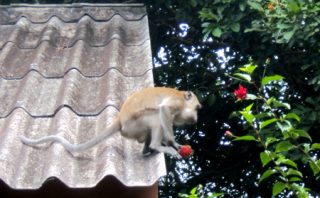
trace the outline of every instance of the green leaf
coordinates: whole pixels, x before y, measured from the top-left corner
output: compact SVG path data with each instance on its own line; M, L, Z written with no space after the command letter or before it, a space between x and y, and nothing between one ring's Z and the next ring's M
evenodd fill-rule
M248 81L246 82L251 82L251 76L247 74L239 73L235 73L234 76L241 78L243 80Z
M320 167L319 169L320 165L320 160L316 161L316 162L312 160L310 162L309 160L309 165L313 172L314 176L318 175L320 172Z
M248 64L249 65L245 65L246 69L248 74L252 74L255 70L257 67L256 65Z
M277 163L284 165L287 165L293 167L297 169L297 164L296 163L289 159L281 158L280 157L277 161Z
M252 104L251 104L246 107L245 106L245 111L248 112L250 112L254 104L253 102Z
M239 9L243 12L245 9L246 8L246 4L244 2L240 2L239 7Z
M286 41L286 42L290 41L290 40L296 31L294 28L293 30L283 33L283 37Z
M272 113L266 112L260 112L262 113L255 114L256 119L261 119L268 118L272 117Z
M284 77L279 75L275 75L271 76L267 76L263 78L261 82L262 86L264 86L269 83L273 81L279 81L284 79Z
M267 138L265 143L267 147L268 146L273 143L278 141L280 140L274 137L267 137Z
M218 38L220 38L222 34L222 30L218 27L217 27L212 31L212 35Z
M279 100L273 100L272 104L277 108L279 107L283 107L287 109L291 109L291 108L290 104L278 101Z
M205 22L201 24L201 27L205 28L206 27L207 27L212 23L206 22Z
M282 133L286 131L287 131L287 129L286 125L281 124L283 123L277 122L277 126L280 130Z
M209 106L213 106L215 104L216 100L216 96L214 94L210 94L212 95L209 95L207 99L208 103Z
M304 130L301 130L295 129L293 132L299 135L299 137L303 137L309 139L311 142L312 140L312 139L310 135Z
M288 177L289 175L292 176L292 175L301 177L302 179L303 177L303 176L301 172L297 170L292 169L290 168L287 172Z
M267 120L261 123L260 125L260 129L262 129L267 126L279 120L275 119L277 118L274 118Z
M312 144L311 148L315 150L320 150L320 143L316 143Z
M241 136L234 139L234 141L256 141L256 138L254 136L248 135L244 135L246 136Z
M256 27L252 26L252 28L246 28L244 31L244 33L255 32L262 32L265 30L261 28L263 27L258 26L254 26Z
M259 184L260 183L271 176L272 175L276 173L276 171L274 170L269 169L265 171L262 175L259 180Z
M239 68L239 70L245 72L249 74L252 74L257 67L256 65L251 64L247 64L243 66L244 67Z
M190 3L192 7L196 7L197 5L197 1L195 0L190 0Z
M214 198L224 195L226 193L215 193L211 195L207 198Z
M294 0L288 0L288 7L290 11L294 13L298 13L300 10L299 4Z
M309 198L309 195L307 191L301 191L301 189L298 193L297 198Z
M311 190L307 188L306 188L303 186L296 184L298 183L294 183L292 184L292 188L297 194L297 198L309 198L309 195L307 191Z
M240 30L240 24L238 23L233 23L233 25L232 23L230 27L233 32L239 32Z
M261 11L263 10L262 5L261 7L260 3L257 3L253 1L248 1L247 3L251 8L256 10Z
M207 40L210 34L210 31L208 31L204 29L203 32L204 34L203 39L206 40Z
M244 99L251 100L256 100L258 97L256 95L252 94L247 94L246 98Z
M291 29L292 28L292 24L290 23L284 23L280 22L276 24L276 27L281 30Z
M286 119L293 119L298 121L299 122L300 122L300 118L297 114L293 113L289 113L283 118Z
M296 146L292 145L289 141L281 141L283 142L279 142L276 147L276 150L274 150L278 153L281 152L288 151L294 148Z
M279 182L277 182L273 184L272 195L275 196L282 192L286 187L286 186L284 182L277 181Z
M290 182L294 182L301 181L303 180L299 177L290 177L289 180Z
M267 103L266 101L267 105L271 105L275 99L274 97L270 97L267 101Z
M255 119L254 115L249 112L245 111L240 111L241 114L245 119L248 123L252 124L254 119Z
M307 153L311 151L311 145L309 143L306 143L302 144L303 149L305 153Z
M260 159L262 163L263 167L269 163L272 159L270 156L270 153L267 151L263 151L265 152L261 152L260 155Z
M199 187L195 187L190 191L190 195L195 195L197 192L197 188Z
M181 198L189 198L189 195L180 193L177 195Z
M253 103L251 104L246 107L245 107L244 111L240 111L239 113L245 118L245 120L251 124L252 124L252 123L255 118L255 116L250 112L253 106Z
M297 169L298 168L296 163L293 161L289 159L287 159L283 161L280 163L287 165L288 165Z

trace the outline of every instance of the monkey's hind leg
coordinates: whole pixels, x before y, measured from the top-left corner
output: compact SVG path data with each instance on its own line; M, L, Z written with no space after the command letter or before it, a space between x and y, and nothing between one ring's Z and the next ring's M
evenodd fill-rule
M142 150L143 155L149 156L150 155L154 154L155 151L150 148L151 139L151 135L149 134L148 134L145 141L143 151Z
M160 125L153 128L150 134L151 138L150 145L150 149L158 152L162 152L170 155L176 158L180 159L181 157L180 155L173 147L169 146L162 146L162 142L164 134L162 133L164 133Z

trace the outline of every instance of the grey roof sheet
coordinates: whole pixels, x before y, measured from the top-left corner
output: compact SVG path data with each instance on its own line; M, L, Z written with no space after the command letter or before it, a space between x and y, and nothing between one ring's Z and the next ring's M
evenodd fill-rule
M148 21L145 8L141 4L127 5L115 5L74 4L70 5L44 5L36 6L22 5L0 6L0 152L0 178L12 188L29 189L39 188L47 178L56 177L70 187L93 187L107 175L113 175L127 186L150 186L160 177L166 173L163 153L147 157L141 155L142 145L134 141L123 138L118 134L113 136L97 146L82 153L78 153L74 157L59 144L45 144L38 147L29 147L22 144L17 136L23 134L31 138L36 138L52 134L60 135L74 143L79 143L87 140L102 132L117 113L121 104L130 93L143 87L153 86L152 62L148 26Z

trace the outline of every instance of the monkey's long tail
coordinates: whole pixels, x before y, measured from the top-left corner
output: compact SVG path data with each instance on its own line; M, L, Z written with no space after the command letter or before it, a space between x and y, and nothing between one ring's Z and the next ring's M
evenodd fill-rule
M33 140L35 139L30 139L24 136L20 136L21 141L25 144L31 146L35 146L42 143L53 142L58 142L64 146L68 151L72 152L79 151L77 152L83 151L92 147L96 145L113 134L119 131L120 131L121 127L120 120L117 118L109 125L105 131L99 135L92 139L87 142L86 142L79 144L72 144L68 141L62 137L54 135L47 136L39 139Z

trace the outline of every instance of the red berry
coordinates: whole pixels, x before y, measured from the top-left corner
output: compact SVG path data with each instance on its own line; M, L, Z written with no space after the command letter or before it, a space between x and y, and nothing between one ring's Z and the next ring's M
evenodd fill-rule
M180 151L178 151L181 156L181 157L185 158L188 157L193 154L193 151L190 145L184 145L178 150Z

